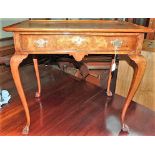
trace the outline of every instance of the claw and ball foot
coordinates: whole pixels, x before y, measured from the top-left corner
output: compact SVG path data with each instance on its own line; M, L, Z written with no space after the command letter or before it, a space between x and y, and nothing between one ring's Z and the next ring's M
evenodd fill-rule
M107 96L111 97L113 95L111 91L108 91L106 92Z
M27 124L23 129L22 134L27 135L29 132L29 126Z
M130 133L129 132L129 128L127 124L123 123L122 126L122 131Z
M38 92L36 92L35 95L36 98L39 98L40 97L40 93Z

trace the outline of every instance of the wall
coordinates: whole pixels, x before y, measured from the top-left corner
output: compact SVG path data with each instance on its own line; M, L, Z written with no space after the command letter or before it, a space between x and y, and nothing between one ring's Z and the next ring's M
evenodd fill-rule
M27 18L1 18L0 21L0 39L8 37L12 37L12 32L6 32L2 30L3 27L8 25L12 24L25 20L29 19Z

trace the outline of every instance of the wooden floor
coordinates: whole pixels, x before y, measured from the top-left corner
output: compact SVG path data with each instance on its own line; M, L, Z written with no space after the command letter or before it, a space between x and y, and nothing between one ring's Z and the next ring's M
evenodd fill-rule
M107 97L102 89L96 86L86 82L76 79L72 76L55 69L50 66L40 66L41 79L42 87L42 95L40 99L37 99L34 97L36 88L36 83L33 66L32 65L21 67L21 76L23 80L24 88L29 105L31 118L31 126L29 135L93 135L97 136L102 135L119 135L121 127L120 126L120 114L124 98L115 94L113 97ZM21 132L25 124L25 117L22 105L13 82L12 77L10 72L0 75L0 84L3 89L7 89L11 94L12 97L9 104L5 105L0 111L0 135L22 135ZM126 122L130 128L129 135L155 135L155 112L133 102L127 114Z

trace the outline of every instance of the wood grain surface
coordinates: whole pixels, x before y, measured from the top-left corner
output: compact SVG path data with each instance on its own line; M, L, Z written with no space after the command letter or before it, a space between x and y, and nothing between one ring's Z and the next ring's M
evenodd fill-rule
M119 135L121 128L120 120L120 116L123 104L125 98L114 94L113 97L107 97L106 93L100 88L87 82L82 81L74 77L59 70L55 70L50 66L39 66L40 74L43 88L42 90L43 96L39 99L34 98L37 87L35 80L34 69L33 65L28 65L20 68L21 74L21 78L23 82L24 89L26 93L28 104L31 114L31 126L29 134L31 136L98 136L102 136ZM22 135L21 131L25 122L24 111L23 107L20 102L20 100L13 81L11 73L7 72L8 73L0 73L1 80L0 81L0 85L9 91L11 95L11 99L9 103L3 107L0 111L0 135L7 136L15 136ZM132 102L127 114L126 121L130 128L129 135L155 135L155 113L147 108L134 102Z
M84 32L151 32L154 30L145 27L143 26L137 25L135 24L122 21L104 20L28 20L26 21L11 25L11 26L4 27L3 30L8 31L27 31L25 32L32 31L40 31L44 32L46 31L50 32L54 31L63 32L63 31L74 32L79 31Z

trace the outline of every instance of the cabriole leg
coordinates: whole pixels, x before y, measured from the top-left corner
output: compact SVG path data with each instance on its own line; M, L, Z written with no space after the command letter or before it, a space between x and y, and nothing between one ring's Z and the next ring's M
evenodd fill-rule
M19 95L24 108L25 113L27 122L26 125L23 130L23 134L28 134L29 130L30 122L30 115L28 106L25 95L23 89L19 73L19 66L22 61L26 58L27 58L28 54L14 54L11 58L10 63L12 75L17 89Z
M107 88L107 93L106 91L107 95L108 96L112 96L112 93L110 89L112 77L112 65L113 65L115 60L113 58L112 61L109 73L108 81Z
M139 55L132 55L130 56L129 54L129 58L135 63L134 72L134 73L131 85L130 84L130 88L126 99L124 104L121 116L122 129L123 131L127 131L128 130L128 126L124 123L126 113L131 101L134 96L134 95L136 92L144 74L144 73L146 66L146 60L143 56Z
M38 60L35 58L33 58L34 67L37 80L38 90L35 95L35 97L40 97L41 93L41 85L39 72L38 65Z

